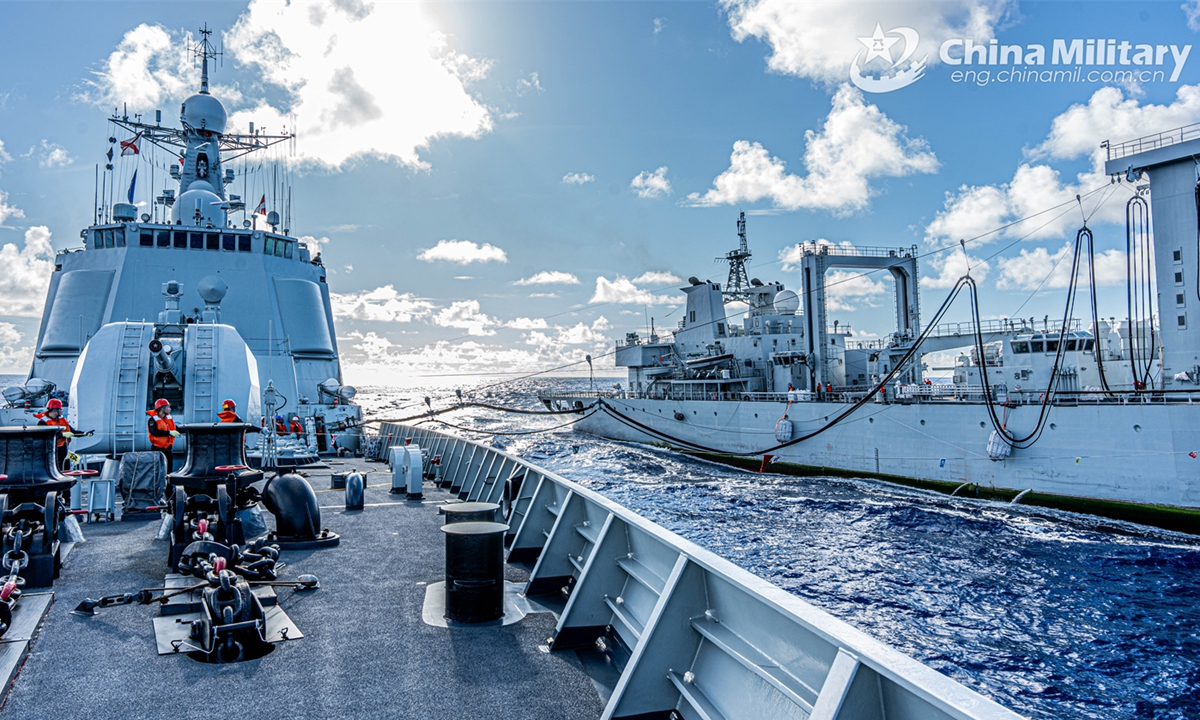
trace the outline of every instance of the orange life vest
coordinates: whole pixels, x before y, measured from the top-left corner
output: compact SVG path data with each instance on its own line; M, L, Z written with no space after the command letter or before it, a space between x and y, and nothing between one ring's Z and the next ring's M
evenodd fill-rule
M174 421L171 417L164 418L158 417L154 411L147 411L147 414L154 416L152 419L157 429L161 431L168 432L176 429ZM152 435L148 435L150 443L154 448L162 450L168 450L172 448L175 440L172 436L159 437Z
M303 434L304 430L303 426L300 422L296 421L292 421L290 424L290 433L298 435Z
M232 411L222 411L217 414L221 423L237 423L242 422L236 412Z
M43 416L40 418L40 424L62 427L64 432L70 432L72 430L65 417L60 416L59 418L53 419ZM57 448L68 444L68 439L60 433L56 441Z

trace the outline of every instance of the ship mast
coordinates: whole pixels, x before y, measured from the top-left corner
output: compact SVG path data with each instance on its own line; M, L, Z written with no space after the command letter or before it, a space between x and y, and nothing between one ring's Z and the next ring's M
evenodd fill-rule
M745 213L740 211L737 227L739 242L739 248L728 252L724 258L717 258L718 262L724 261L729 264L728 278L724 290L724 302L728 304L736 301L749 302L750 296L750 286L746 266L752 255L748 248L746 229Z

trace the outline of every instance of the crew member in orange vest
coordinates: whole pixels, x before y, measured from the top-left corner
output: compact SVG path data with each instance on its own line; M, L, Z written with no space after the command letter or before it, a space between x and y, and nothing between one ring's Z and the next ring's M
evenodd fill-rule
M276 435L281 437L288 435L288 427L282 415L278 415L275 417Z
M76 433L63 415L63 405L60 399L55 398L48 400L45 413L34 414L39 418L38 426L55 426L64 428L56 439L56 463L59 470L67 470L66 462L69 453L68 446L70 440Z
M294 435L298 439L300 439L304 433L304 427L298 415L294 415L290 422L289 429L290 433Z
M227 399L222 404L222 410L218 414L221 423L242 423L243 421L237 413L235 400Z
M168 400L161 398L155 401L154 409L148 411L148 432L150 444L164 456L168 474L173 473L173 445L176 437L180 435L170 414L171 407Z

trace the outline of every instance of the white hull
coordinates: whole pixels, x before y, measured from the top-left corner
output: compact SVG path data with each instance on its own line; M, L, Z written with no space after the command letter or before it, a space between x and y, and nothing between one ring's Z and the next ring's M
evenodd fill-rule
M888 475L950 483L968 483L991 488L1149 505L1200 508L1200 460L1188 454L1200 450L1200 436L1196 408L1188 404L1153 404L1053 406L1042 437L1029 449L1014 449L1006 460L994 461L987 456L987 444L992 428L984 405L964 403L929 404L869 404L814 438L771 452L779 462L872 475ZM665 435L710 448L717 453L754 457L777 444L774 427L787 406L772 402L683 401L607 398L603 402L620 414ZM612 439L671 444L601 409L575 425L577 429ZM796 438L820 427L849 406L841 403L798 403L787 410ZM1009 410L1007 427L1019 436L1034 428L1039 407L1025 406Z

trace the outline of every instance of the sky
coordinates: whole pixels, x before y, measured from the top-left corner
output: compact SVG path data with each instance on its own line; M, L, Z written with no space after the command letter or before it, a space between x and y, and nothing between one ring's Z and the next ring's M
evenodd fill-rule
M0 373L28 370L55 251L80 246L79 231L90 223L94 175L115 131L105 118L117 107L176 122L174 109L199 86L199 71L184 51L206 22L224 53L210 80L235 129L296 130L295 147L275 155L287 165L293 196L291 234L304 238L326 263L347 381L361 384L558 368L585 374L588 353L599 373L613 373L612 344L648 327L673 328L680 320L684 277L725 281L727 266L714 260L737 246L737 213L746 211L752 276L799 288L793 257L806 242L918 248L922 307L929 315L968 268L981 285L985 317L1061 317L1073 239L1086 216L1095 232L1101 315L1124 315L1124 212L1131 190L1103 175L1103 140L1118 142L1200 122L1200 6L1195 2L787 2L767 0L704 2L520 2L416 3L323 0L243 3L0 2ZM830 314L862 341L887 336L894 321L890 279L832 271ZM1113 65L1083 64L1085 40L1111 41ZM117 158L114 178L123 189L137 158ZM142 172L138 203L164 186L161 172L152 187ZM991 39L1008 49L1004 62L986 64ZM243 184L248 198L265 193L260 172ZM1079 56L1055 58L1055 41L1069 52L1078 38ZM948 319L967 319L962 302ZM968 42L983 49L962 57Z

